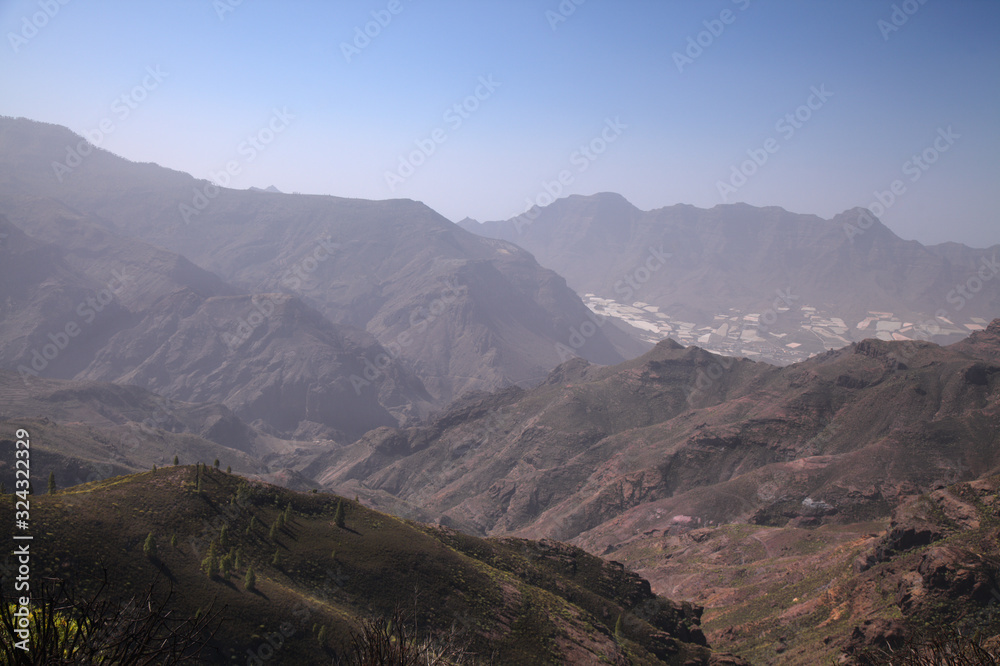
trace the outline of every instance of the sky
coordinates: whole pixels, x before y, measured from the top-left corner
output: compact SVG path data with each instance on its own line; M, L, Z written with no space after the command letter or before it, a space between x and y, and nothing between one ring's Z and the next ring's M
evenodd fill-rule
M407 198L424 202L452 221L506 219L565 195L617 191L644 211L681 203L707 208L737 201L829 217L856 206L870 207L899 236L927 244L954 241L981 248L1000 242L997 208L1000 138L1000 1L986 0L389 0L342 2L279 0L0 0L0 114L60 124L133 161L152 162L237 188L276 186L283 191L374 199Z

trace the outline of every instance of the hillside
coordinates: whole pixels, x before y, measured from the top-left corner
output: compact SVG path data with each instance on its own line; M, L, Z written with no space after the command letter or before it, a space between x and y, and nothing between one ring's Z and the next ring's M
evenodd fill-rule
M293 296L282 294L244 294L177 255L112 233L77 215L62 219L42 234L58 237L62 245L29 237L0 215L0 230L8 234L0 251L0 366L15 370L24 378L47 377L135 384L177 401L224 404L264 429L286 437L354 439L375 426L412 422L429 411L433 399L406 365L397 364L371 372L364 360L384 357L388 352L368 333L345 324L334 324Z
M830 523L817 528L791 525L733 524L705 527L677 525L669 532L642 534L613 555L629 569L649 578L655 591L705 606L704 627L711 645L738 653L753 663L808 665L844 659L873 666L890 662L890 655L903 664L913 646L924 646L924 658L932 644L962 646L973 659L969 641L957 637L976 638L996 656L1000 654L1000 590L996 573L1000 567L1000 523L997 519L999 476L973 481L953 484L905 499L890 515L878 520L841 524Z
M510 220L479 223L467 220L460 225L475 233L512 242L531 252L542 265L557 271L596 310L635 323L653 342L669 335L686 345L695 343L715 352L785 364L871 337L889 340L926 339L945 344L982 328L1000 311L1000 284L996 259L1000 246L976 250L953 242L932 247L901 239L863 208L848 210L828 220L811 215L795 214L776 207L758 208L743 204L719 205L707 210L683 204L642 212L618 194L604 193L590 196L570 196Z
M699 608L655 597L641 578L575 548L551 542L475 539L449 530L403 521L336 496L296 493L211 469L204 472L202 493L196 490L194 466L178 466L97 482L31 498L33 580L73 572L73 583L83 594L97 586L103 568L115 576L115 591L128 595L142 591L152 579L160 581L159 598L170 588L169 608L180 617L220 610L221 627L210 640L202 663L244 659L248 649L255 653L280 628L286 640L270 652L273 664L315 663L319 654L328 659L349 645L349 633L365 618L387 616L399 606L422 637L452 638L483 658L491 654L501 663L531 663L734 664L738 661L711 655L698 628ZM239 552L240 565L227 574L206 575L199 567L214 541L220 554ZM0 521L13 521L13 503L9 496L0 503ZM246 590L242 582L250 565L257 572L255 589ZM143 556L147 534L154 534L156 556ZM12 571L8 557L2 585L8 594ZM271 533L269 528L286 510L289 520ZM344 527L336 525L337 505L345 506Z
M898 498L929 489L935 482L975 478L997 470L1000 424L996 356L1000 320L957 346L868 340L785 368L721 357L666 341L642 357L618 366L595 367L578 360L560 366L543 385L527 392L511 390L461 403L425 427L380 429L314 463L306 472L328 486L366 494L375 503L387 496L441 515L446 522L480 534L523 534L577 541L591 552L610 552L644 531L669 529L680 515L702 524L752 520L761 524L854 522L887 515Z
M983 612L992 635L1000 633L990 612L999 543L994 514L1000 458L999 319L986 328L951 346L867 340L782 369L742 359L728 359L666 341L644 356L615 367L594 367L578 359L558 367L541 387L469 398L424 427L377 430L351 445L320 456L305 471L331 487L358 493L368 501L403 515L440 516L440 522L472 533L565 539L593 554L615 558L650 580L655 592L705 605L709 640L756 663L814 664L852 654L851 659L926 638L927 628L960 621L971 632Z
M20 119L0 118L0 212L24 232L63 245L78 234L62 221L67 206L109 233L167 250L222 278L243 294L280 293L296 297L334 323L368 330L387 351L385 358L416 373L438 406L470 390L492 390L512 384L535 384L567 356L559 345L596 363L615 363L649 348L611 325L602 325L579 340L573 334L593 316L560 276L539 266L528 253L511 244L484 239L464 231L420 203L407 200L372 201L225 189L152 164L135 164L98 149L70 173L57 178L50 165L81 139L64 128ZM379 354L368 363L387 365Z

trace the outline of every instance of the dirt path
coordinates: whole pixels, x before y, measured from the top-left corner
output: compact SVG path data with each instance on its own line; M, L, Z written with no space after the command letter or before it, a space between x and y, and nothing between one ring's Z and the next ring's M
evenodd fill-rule
M767 559L771 559L775 557L772 551L771 547L765 540L761 538L760 533L755 533L750 536L760 543L764 547ZM775 530L767 530L764 534L770 534Z

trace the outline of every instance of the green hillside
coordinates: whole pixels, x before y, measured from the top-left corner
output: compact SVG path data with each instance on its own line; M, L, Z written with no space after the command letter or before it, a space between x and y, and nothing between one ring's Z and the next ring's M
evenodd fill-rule
M708 663L709 654L699 627L700 609L653 596L646 581L620 567L563 544L517 540L484 540L386 515L333 495L291 491L205 467L198 492L198 466L176 466L72 487L53 495L31 495L30 522L33 591L39 592L45 578L67 579L83 596L96 590L106 570L114 595L140 595L154 581L176 617L204 618L217 611L221 624L203 653L203 663L254 663L249 655L268 652L267 639L281 644L267 663L329 663L337 655L343 656L364 619L388 617L397 609L422 639L446 640L476 655L473 663L581 663ZM218 555L240 555L228 574L209 577L202 569L214 542ZM14 525L13 495L0 502L0 524ZM14 559L9 557L2 570L4 595L11 594ZM257 578L254 591L245 589L246 570L252 565ZM156 555L144 556L144 544L152 533ZM337 527L338 504L344 511L343 527ZM287 514L284 526L271 527Z

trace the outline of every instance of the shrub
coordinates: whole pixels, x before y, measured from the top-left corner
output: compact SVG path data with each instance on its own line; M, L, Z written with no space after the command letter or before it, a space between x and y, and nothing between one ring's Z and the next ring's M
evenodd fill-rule
M337 527L344 528L345 526L345 513L342 500L338 500L336 508L334 517L334 521Z

